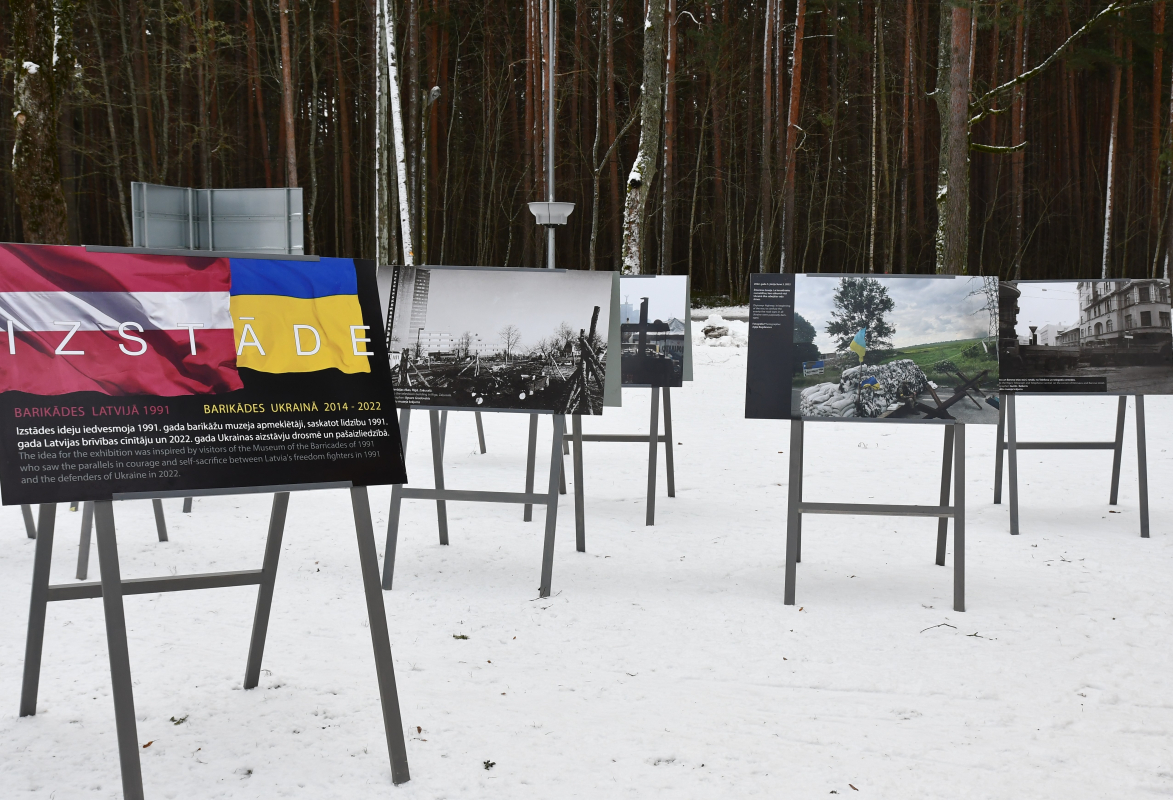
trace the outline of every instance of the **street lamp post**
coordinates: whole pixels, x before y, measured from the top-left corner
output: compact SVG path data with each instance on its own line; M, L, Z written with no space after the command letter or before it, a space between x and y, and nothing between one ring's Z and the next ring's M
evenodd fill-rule
M543 202L532 202L528 204L538 224L546 228L547 234L547 268L555 269L555 226L565 225L568 217L574 208L574 203L555 202L554 153L555 121L555 66L556 44L556 0L549 0L548 20L547 79L546 164L547 186L547 200Z

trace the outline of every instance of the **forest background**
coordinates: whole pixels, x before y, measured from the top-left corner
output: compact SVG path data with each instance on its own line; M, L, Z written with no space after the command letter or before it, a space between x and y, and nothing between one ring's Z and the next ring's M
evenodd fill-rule
M401 105L407 213L416 263L543 266L546 249L525 203L545 199L544 119L555 102L557 199L577 204L568 225L557 233L559 267L691 275L694 294L744 299L750 273L760 271L961 273L1030 278L1167 275L1172 225L1173 58L1166 58L1166 2L1087 2L1077 0L557 0L554 99L547 95L549 0L161 0L6 0L0 3L0 241L124 245L130 240L129 183L135 180L194 187L302 186L305 194L306 253L399 260L403 257L389 115L384 6L392 24Z

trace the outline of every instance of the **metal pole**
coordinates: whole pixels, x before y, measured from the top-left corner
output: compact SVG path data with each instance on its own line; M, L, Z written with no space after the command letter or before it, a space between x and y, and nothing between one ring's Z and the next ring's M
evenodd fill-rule
M22 688L19 713L21 717L35 715L41 664L55 521L56 504L42 504L39 509L38 532L35 549Z
M549 0L548 25L549 29L547 63L548 82L547 111L547 185L548 201L553 202L555 198L554 155L555 127L555 66L556 44L556 0ZM555 269L555 235L553 226L547 226L547 266L551 269Z
M954 475L954 611L965 612L965 425L961 423L954 423L954 444L956 452Z
M948 506L950 493L950 482L952 467L952 458L955 438L953 425L945 425L940 498L940 506ZM936 555L936 565L945 566L945 554L947 537L948 517L940 517L938 523L938 533Z
M124 800L144 800L132 682L126 633L126 626L114 520L111 501L97 501L94 505L96 536L101 575L102 595L107 636Z
M538 414L531 414L529 424L525 490L528 495L533 492L534 484ZM532 504L526 503L523 509L523 521L532 521Z
M1144 413L1144 395L1136 395L1137 439L1138 471L1139 486L1141 538L1146 538L1150 537L1149 518L1148 485L1147 464L1147 448Z
M653 387L651 391L651 404L649 442L647 498L646 525L650 526L654 525L655 515L655 495L657 472L658 438L659 424L658 416L659 406L659 387Z
M555 540L558 505L558 475L561 471L561 449L565 429L563 415L554 414L553 419L553 437L551 449L550 469L547 494L548 498L545 523L543 557L542 561L541 582L539 591L540 597L548 597L551 592L553 556Z
M675 497L673 442L672 419L670 392L670 387L664 386L663 391L665 451L665 461L667 476L667 492L669 497Z
M800 477L803 467L802 459L803 421L799 419L791 419L791 427L788 484L788 498L786 536L786 559L784 593L784 605L795 605L796 566L798 559L798 526L801 515L799 508L802 501L801 481Z
M37 535L36 524L34 520L31 505L25 504L21 504L21 510L26 530L26 534L29 539L36 539Z
M390 503L382 580L382 588L386 590L392 589L400 514L402 503L402 484L393 484ZM410 421L410 407L406 407L401 411L399 421L402 450L406 462L406 458Z
M1118 413L1116 427L1110 495L1109 505L1114 505L1118 504L1118 495L1122 458L1124 431L1126 415L1127 401L1127 396L1120 396L1118 400Z
M393 782L398 785L410 780L409 769L389 638L386 611L380 589L377 557L367 487L353 487L350 491L356 530L360 565L362 575L382 710Z
M582 424L582 416L577 414L572 416L573 450L573 469L575 493L576 551L585 553L585 505L583 483Z
M1016 420L1015 394L1009 392L1006 396L1007 404L1006 415L1008 472L1009 490L1011 535L1019 535L1018 492Z
M442 440L440 429L439 414L438 410L429 410L435 487L438 491L443 492L445 488L444 482L443 463ZM448 545L448 531L445 501L438 498L436 503L440 545Z
M996 435L995 472L994 495L993 504L1000 504L1002 497L1003 469L1005 438L1006 408L1006 393L999 393L999 412Z
M480 453L484 455L487 451L485 441L481 412L477 411L474 412L476 424Z
M244 690L252 689L258 685L270 614L276 574L289 501L289 492L279 492L274 494L270 520L256 606L244 681Z
M85 501L82 505L82 517L76 578L84 581L88 575L88 569L91 541L91 535L93 516L93 501Z
M152 500L153 510L157 528L158 540L161 542L168 542L168 536L163 506L161 499L156 498Z

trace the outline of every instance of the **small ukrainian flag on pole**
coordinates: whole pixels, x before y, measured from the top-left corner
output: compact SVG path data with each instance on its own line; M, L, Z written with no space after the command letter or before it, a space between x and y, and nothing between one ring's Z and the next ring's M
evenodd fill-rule
M857 354L860 362L862 365L866 351L866 328L861 328L849 345L849 349Z

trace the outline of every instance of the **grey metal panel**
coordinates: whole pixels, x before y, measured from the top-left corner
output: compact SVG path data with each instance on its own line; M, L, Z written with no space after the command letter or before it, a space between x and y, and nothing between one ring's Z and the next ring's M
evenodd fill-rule
M131 187L134 247L168 250L230 251L293 254L304 254L304 222L302 190L298 188L192 189L134 182Z
M175 250L163 248L134 248L92 245L85 245L87 252L185 256L190 257L228 257L316 262L321 260L318 255L307 255L235 251L179 250Z
M121 583L123 595L149 594L212 588L220 588L260 584L263 574L262 569L241 571L141 578L125 580ZM97 598L103 595L101 582L87 582L85 583L52 585L48 587L48 601Z

